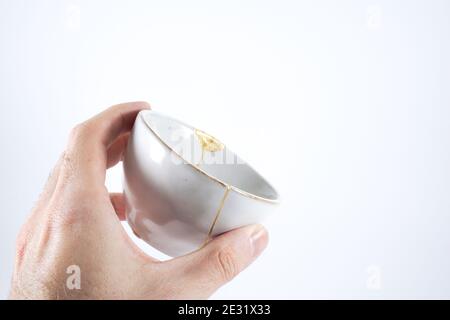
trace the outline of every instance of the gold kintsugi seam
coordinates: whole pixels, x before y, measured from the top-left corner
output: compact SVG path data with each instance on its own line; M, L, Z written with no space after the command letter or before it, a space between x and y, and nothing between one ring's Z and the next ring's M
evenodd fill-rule
M166 143L161 137L147 122L145 118L141 115L143 121L145 125L163 145L167 148L174 154L182 160L184 161L197 171L203 174L212 180L224 186L229 188L242 195L256 200L270 203L274 204L278 204L280 203L279 199L271 199L259 196L243 190L239 188L229 185L216 177L209 174L195 164L186 160L177 152ZM194 130L196 129L184 123L183 125Z
M208 243L211 238L214 228L223 209L225 202L226 199L231 189L229 185L227 185L223 196L220 202L220 203L210 227L206 238L202 245L201 245L199 249L203 247Z
M212 153L223 150L225 146L224 145L223 143L218 140L218 139L203 131L198 129L194 129L194 133L197 138L201 148L201 158L197 165L198 166L203 163L205 151L212 152Z

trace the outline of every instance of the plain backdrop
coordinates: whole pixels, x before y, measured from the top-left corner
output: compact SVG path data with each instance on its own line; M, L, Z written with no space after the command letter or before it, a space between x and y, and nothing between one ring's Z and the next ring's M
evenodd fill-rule
M283 203L267 223L271 238L269 247L252 266L215 294L212 298L450 298L450 63L450 1L399 1L333 0L287 1L134 1L0 0L0 177L1 211L0 234L0 297L7 297L13 264L15 238L65 144L70 128L112 104L133 100L147 100L157 110L183 120L218 137L265 175L279 189ZM107 186L112 191L121 191L121 169L119 165L108 173ZM161 257L159 253L135 239L146 252Z

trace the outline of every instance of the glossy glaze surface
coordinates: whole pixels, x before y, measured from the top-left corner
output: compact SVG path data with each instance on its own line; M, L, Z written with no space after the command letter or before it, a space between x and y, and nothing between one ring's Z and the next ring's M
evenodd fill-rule
M218 148L206 150L203 147L208 136L202 135L203 141L199 139L194 128L181 122L156 112L147 110L139 113L131 134L124 159L124 180L123 184L127 205L127 220L134 232L142 239L160 251L171 256L177 256L188 253L201 247L208 238L240 226L261 222L274 209L278 199L278 195L274 188L260 175L217 140L211 140Z

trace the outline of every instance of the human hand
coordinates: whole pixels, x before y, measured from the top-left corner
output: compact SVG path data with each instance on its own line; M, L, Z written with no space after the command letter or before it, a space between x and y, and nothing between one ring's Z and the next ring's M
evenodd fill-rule
M27 221L22 228L17 241L15 268L10 295L11 299L192 299L207 298L222 285L229 281L252 262L267 245L268 237L266 230L260 225L248 226L228 232L215 238L202 248L188 255L162 262L146 255L131 241L120 223L125 217L125 207L122 194L110 194L104 185L106 170L120 161L136 116L139 111L149 107L148 103L134 102L114 106L72 129L66 150L58 161ZM80 288L66 285L71 273L79 271Z

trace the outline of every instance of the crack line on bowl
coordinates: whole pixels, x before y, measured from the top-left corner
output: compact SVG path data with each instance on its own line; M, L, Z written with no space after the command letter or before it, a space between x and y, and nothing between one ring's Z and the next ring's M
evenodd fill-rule
M207 243L211 240L213 231L215 226L222 211L227 197L231 188L229 185L226 185L225 191L223 196L220 202L220 204L217 210L214 218L209 229L207 236L204 242L200 247L199 249L203 248Z
M212 180L226 187L229 185L228 184L221 180L209 174L200 167L193 163L188 161L184 158L164 141L161 137L152 127L147 121L143 115L140 116L145 125L161 143L163 145L171 151L172 153L194 169L203 174ZM280 202L278 198L274 199L267 198L250 193L239 188L231 185L228 187L236 192L246 197L256 200L270 203L275 204L279 204ZM186 127L196 130L191 126L184 124ZM155 112L151 110L147 110L147 112Z
M205 151L209 152L214 153L218 151L222 151L225 147L223 143L218 140L218 139L207 133L201 130L195 128L194 132L197 138L201 148L201 158L197 164L197 166L200 166L204 161L204 157Z

